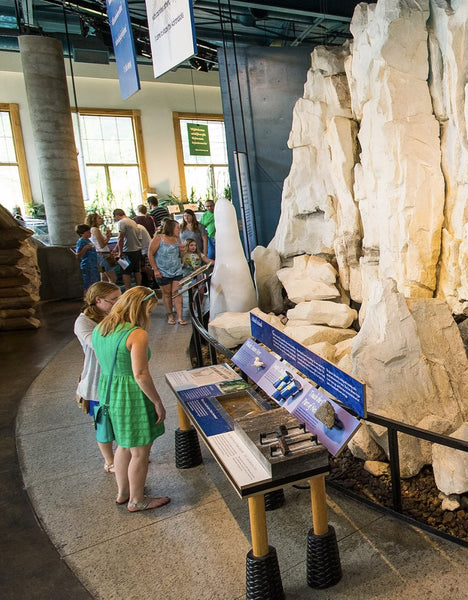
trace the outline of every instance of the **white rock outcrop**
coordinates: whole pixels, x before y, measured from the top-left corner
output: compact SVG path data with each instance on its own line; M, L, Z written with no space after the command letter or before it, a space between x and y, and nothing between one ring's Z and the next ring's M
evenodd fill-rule
M435 443L432 448L434 477L438 488L446 495L455 494L462 494L468 492L468 452L453 449ZM450 437L466 441L468 442L468 422L464 422L457 430L450 434Z
M356 336L356 331L349 329L345 329L330 327L319 325L291 326L287 324L284 329L284 333L301 344L307 346L321 342L327 342L333 345L350 338Z
M314 256L308 255L294 256L293 266L280 269L277 273L278 277L285 289L289 300L297 304L298 303L315 299L329 299L341 297L335 285L337 273L333 266L324 259Z
M258 306L261 310L267 313L271 312L280 313L283 309L282 285L278 278L276 273L281 267L281 258L278 252L273 248L265 248L262 246L258 246L251 252L251 257L255 265L254 279L257 292Z
M321 301L314 300L297 304L294 308L287 311L287 317L291 320L302 320L310 324L323 324L335 327L344 328L350 327L357 318L357 311L344 304L328 301Z
M251 336L250 316L250 312L241 313L231 312L227 312L216 315L215 319L209 321L208 331L217 341L227 348L233 348L244 343Z
M393 279L374 283L373 292L369 300L366 318L360 331L353 341L351 355L354 375L366 383L367 406L370 411L409 424L444 433L450 425L457 427L468 418L468 363L459 332L446 303L435 299L413 299L408 302L398 290ZM427 443L401 435L400 444L401 470L404 477L415 475L423 465L430 461L430 450ZM380 446L388 452L386 436L382 428L370 426L371 434Z
M246 312L257 306L256 291L250 273L247 261L244 254L238 230L236 213L233 204L224 198L218 200L215 205L216 247L216 259L210 286L210 318L214 319L218 314L226 312Z

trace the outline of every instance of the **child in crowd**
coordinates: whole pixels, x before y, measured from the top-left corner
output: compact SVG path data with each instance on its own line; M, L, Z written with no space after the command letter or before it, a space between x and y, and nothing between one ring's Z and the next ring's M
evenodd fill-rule
M196 241L192 238L187 238L185 241L185 247L184 252L182 258L183 272L184 276L187 276L197 269L202 266L203 263L208 264L214 264L215 261L209 258L205 255L201 253L198 249Z
M75 253L77 258L80 260L80 268L82 273L84 292L93 284L100 280L100 275L98 270L97 253L94 244L90 241L91 235L91 229L89 225L85 224L80 224L76 226L75 231L79 236L79 240L77 241Z
M202 266L203 263L208 264L214 264L214 260L209 258L198 250L197 242L192 238L187 238L185 241L185 248L182 257L183 274L185 278ZM204 294L206 290L205 286L200 286L200 293Z

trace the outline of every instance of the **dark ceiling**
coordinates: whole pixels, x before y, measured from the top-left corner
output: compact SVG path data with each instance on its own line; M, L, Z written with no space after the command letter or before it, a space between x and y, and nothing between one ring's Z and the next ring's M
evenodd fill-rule
M198 57L183 65L207 71L217 67L216 48L223 46L257 46L340 45L350 37L349 25L357 0L194 0L193 5L198 51ZM107 16L105 0L0 0L0 50L18 51L17 35L34 33L57 37L63 41L65 53L69 50L77 61L88 62L106 62L113 57L112 43ZM150 62L151 57L145 4L145 0L128 0L138 62Z

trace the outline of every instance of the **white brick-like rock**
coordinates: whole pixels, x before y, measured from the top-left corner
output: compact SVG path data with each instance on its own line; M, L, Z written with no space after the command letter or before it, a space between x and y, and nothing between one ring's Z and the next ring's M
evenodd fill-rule
M323 301L314 300L306 302L302 302L296 305L294 308L287 311L287 317L291 320L303 320L311 324L323 324L333 327L346 328L350 327L357 318L357 311L344 304L328 301Z
M446 495L455 494L462 494L468 492L468 452L453 449L435 443L432 448L434 477L438 488ZM456 430L449 436L451 437L468 441L468 422L465 422Z
M293 266L281 269L276 273L279 279L285 288L288 298L296 304L305 301L316 299L322 300L336 298L341 296L335 285L337 273L333 266L320 257L304 255L294 257Z
M250 316L250 312L243 313L229 312L225 312L217 315L213 320L209 322L208 331L217 341L227 348L233 348L244 343L251 336Z
M284 333L301 344L307 346L321 342L327 342L333 345L346 339L356 336L356 330L336 328L318 325L314 325L295 327L291 327L288 323L284 329Z

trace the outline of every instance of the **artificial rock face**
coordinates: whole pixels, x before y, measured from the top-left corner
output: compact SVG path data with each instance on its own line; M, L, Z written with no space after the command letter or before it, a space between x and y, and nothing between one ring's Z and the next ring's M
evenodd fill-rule
M353 341L351 352L353 375L366 382L367 410L395 420L437 432L449 434L468 419L468 363L459 332L446 303L436 299L406 299L397 290L396 283L392 280L374 283L367 309L366 318L360 331ZM402 469L402 476L407 477L417 474L423 465L431 462L430 447L427 443L400 435L400 454ZM368 425L372 436L383 449L388 452L386 433L382 428Z
M300 277L280 269L278 273L291 301L299 305L290 311L292 333L307 344L330 343L335 347L334 363L359 377L366 384L370 410L440 433L450 433L466 419L467 401L466 356L451 314L468 314L468 51L468 2L437 0L379 0L371 5L361 1L356 7L350 27L353 39L340 47L315 47L302 98L296 102L288 144L293 152L293 163L283 189L281 218L270 247L277 249L284 262L303 254L319 255L338 268L336 288L347 290L352 301L360 303L359 320L362 330L352 342L352 352L340 354L337 347L350 342L316 338L298 330L307 324L301 303L317 299L338 301L338 296L312 295L313 279L304 268ZM403 437L400 457L406 477L431 460L430 445ZM386 434L374 426L370 434L386 450Z
M366 303L372 281L391 276L397 283L398 289L408 297L432 297L437 291L436 270L441 251L442 224L444 219L445 189L440 133L445 104L455 103L439 93L440 115L434 113L431 89L427 81L431 66L428 45L429 36L432 41L431 57L436 55L438 82L450 77L448 58L445 66L436 51L444 42L436 24L429 30L429 0L380 0L377 4L360 3L356 8L351 24L352 42L339 48L317 47L312 54L303 97L296 104L289 144L293 151L293 162L290 173L284 184L281 219L271 245L284 257L305 253L326 256L337 261L341 284L356 302ZM444 1L432 10L436 18L445 23ZM448 231L446 236L453 262L453 242ZM464 19L451 19L454 38L457 24ZM452 98L459 98L461 90L455 89ZM458 33L458 47L464 37ZM458 117L465 117L462 106ZM462 133L466 140L466 128Z

